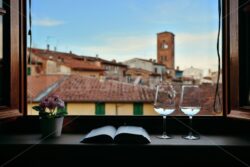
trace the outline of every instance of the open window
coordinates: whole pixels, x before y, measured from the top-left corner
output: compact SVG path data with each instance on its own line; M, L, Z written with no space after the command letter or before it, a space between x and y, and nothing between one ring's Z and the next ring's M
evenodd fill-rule
M1 70L0 75L1 82L0 87L0 117L3 118L19 115L26 112L30 116L29 109L38 102L44 94L39 94L40 96L30 99L30 95L34 95L38 89L34 92L28 92L29 88L26 89L26 76L28 83L42 83L35 79L42 77L40 75L31 81L26 75L26 63L28 67L30 76L35 73L45 73L50 70L45 65L53 64L53 54L47 57L48 64L43 63L44 60L35 57L31 60L25 57L27 51L25 47L27 38L26 33L26 24L25 20L26 10L26 1L16 1L18 0L6 1L1 1L0 13L2 30L0 31L2 44L2 48L0 47L1 56L0 65ZM241 0L223 0L223 46L223 69L223 102L224 113L230 113L230 116L236 116L241 110L241 117L247 117L249 109L249 82L249 66L246 64L250 61L247 56L249 52L248 48L245 43L249 40L247 34L249 33L247 27L249 23L249 2ZM134 69L137 66L133 63L140 61L137 59L129 62L133 68L126 74L127 65L119 64L116 60L105 61L100 58L100 54L95 56L89 57L84 57L84 59L80 59L83 63L87 59L92 60L97 60L102 61L103 68L92 69L88 69L89 75L98 72L97 79L99 76L101 82L107 79L114 79L114 73L108 71L109 67L118 66L121 68L121 74L124 76L129 76L130 83L148 83L142 82L140 78L149 74L142 70ZM46 81L44 85L51 86L57 86L50 82L54 82L61 79L64 81L71 71L66 66L60 65L69 60L59 57L56 66L56 72L63 71L65 75L61 76L52 76L52 79ZM127 109L131 110L133 116L134 103L137 101L135 100L129 105L122 102L117 103L111 101L114 107L105 104L105 113L109 113L106 108L112 108L112 111L128 111ZM143 107L143 111L152 112L151 102L147 101ZM178 68L178 77L174 79L179 82L179 74L183 77L183 71ZM92 101L91 113L95 113L95 102ZM154 62L154 60L143 61L143 67L149 62ZM68 98L67 106L74 108L69 102L73 102ZM168 76L175 72L168 68ZM34 49L34 55L38 54L41 50ZM73 68L81 72L79 65ZM63 83L64 85L74 83L72 80L68 83ZM191 82L186 78L184 78L185 82ZM52 49L47 46L44 50ZM231 12L237 9L239 9L238 12ZM50 37L46 38L48 44ZM70 51L69 54L76 56ZM70 94L64 97L71 97ZM78 108L76 111L83 111ZM59 48L53 48L54 51ZM160 72L165 70L156 70ZM57 91L60 93L63 89ZM29 104L26 103L26 97ZM110 112L114 114L119 112ZM95 62L97 66L99 62ZM8 7L13 5L13 8ZM83 106L79 105L80 109ZM79 60L80 57L75 58ZM33 66L40 66L35 68ZM137 74L139 70L140 75ZM160 76L156 74L155 77ZM211 78L204 78L205 80ZM217 13L217 10L213 12ZM107 77L103 76L110 75ZM113 108L118 108L117 110Z
M25 19L23 13L25 13L24 9L26 8L25 1L19 0L1 0L0 3L0 118L6 118L21 115L24 111L25 107L24 102L25 93L24 88L26 80L26 75L23 75L24 70L25 71L23 58L25 54L24 49L26 40L25 31Z

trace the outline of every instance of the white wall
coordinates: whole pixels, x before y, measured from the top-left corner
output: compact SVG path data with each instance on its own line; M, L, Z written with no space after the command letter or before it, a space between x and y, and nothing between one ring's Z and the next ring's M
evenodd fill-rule
M128 65L130 68L136 68L143 69L149 71L154 72L154 66L152 62L149 62L138 59L134 58L136 59L132 59L124 62L124 64Z

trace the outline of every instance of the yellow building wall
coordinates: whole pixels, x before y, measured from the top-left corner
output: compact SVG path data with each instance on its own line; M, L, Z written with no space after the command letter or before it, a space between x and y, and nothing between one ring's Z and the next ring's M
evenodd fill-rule
M117 115L124 116L133 115L133 103L106 103L105 106L105 115ZM67 107L68 115L95 115L95 103L67 103ZM145 103L143 106L143 115L149 115L151 116L158 115L154 110L153 106L154 105ZM28 108L28 115L38 115L38 112L32 109L32 107L38 105L38 103L28 103L27 110Z
M154 107L153 104L149 104L145 103L143 106L143 115L151 115L149 116L160 115L154 111Z
M67 106L67 110L69 115L95 115L95 103L68 103ZM118 103L119 104L111 103L106 103L105 106L105 115L133 115L133 105L132 103L128 104ZM116 104L117 106L117 112L116 109Z
M67 103L67 107L68 115L95 115L95 103Z
M27 107L28 115L38 115L38 112L31 108L34 106L37 106L39 104L37 103L28 103Z
M117 115L133 115L134 114L133 109L134 111L133 103L118 103L113 105L117 105Z
M116 105L111 103L106 103L105 106L105 115L117 115L116 112L117 114L116 109Z

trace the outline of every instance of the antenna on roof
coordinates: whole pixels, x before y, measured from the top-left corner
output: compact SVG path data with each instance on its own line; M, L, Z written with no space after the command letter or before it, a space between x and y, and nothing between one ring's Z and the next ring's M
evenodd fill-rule
M48 43L47 45L47 51L51 50L50 49L50 45Z

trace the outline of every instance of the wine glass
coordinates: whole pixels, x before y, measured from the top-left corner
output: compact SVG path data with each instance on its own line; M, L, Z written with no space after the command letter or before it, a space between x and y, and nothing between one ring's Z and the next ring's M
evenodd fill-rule
M190 124L189 133L188 135L183 137L184 139L191 140L196 140L200 138L198 135L194 135L192 131L192 120L193 116L200 112L201 108L201 104L200 89L198 85L183 85L182 88L182 90L180 102L180 108L183 113L188 116L189 116Z
M157 113L163 116L163 134L158 138L165 139L170 139L171 137L167 135L166 130L166 117L175 111L175 101L176 93L171 83L162 83L162 82L158 85L157 86L155 96L154 109Z

